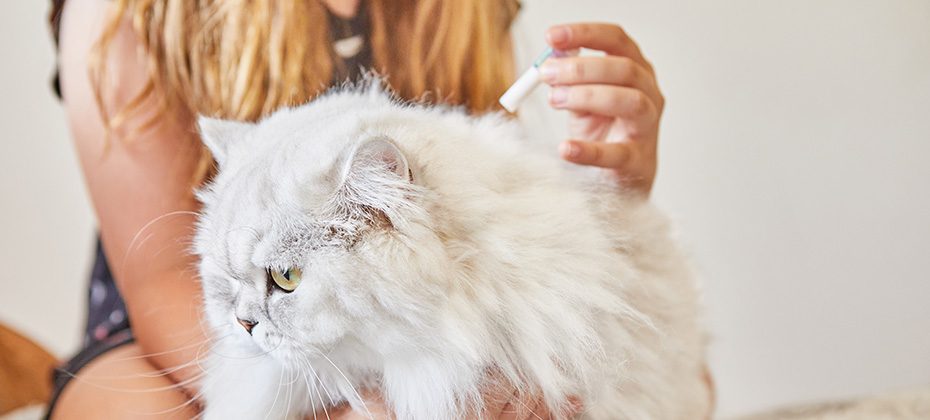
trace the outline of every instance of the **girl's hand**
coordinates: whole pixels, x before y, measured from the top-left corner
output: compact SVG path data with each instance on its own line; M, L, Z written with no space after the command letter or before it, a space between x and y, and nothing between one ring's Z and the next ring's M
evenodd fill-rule
M606 52L606 56L549 58L539 69L541 79L552 86L549 100L552 108L570 110L569 131L570 139L560 144L559 153L564 159L576 163L604 168L624 186L649 196L656 172L657 158L656 154L659 122L664 106L664 99L657 85L654 71L650 63L644 58L635 42L617 25L601 23L578 23L550 27L546 33L547 42L555 49L568 50L583 47Z
M526 397L521 397L510 390L509 386L498 383L485 391L484 400L485 404L484 415L475 414L474 419L513 420L549 420L553 418L552 414L541 399L530 399ZM393 420L394 418L379 392L370 390L361 390L361 396L366 406L366 412L355 411L345 403L339 407L315 414L313 418L328 418L334 420ZM584 411L581 401L571 397L568 415L572 417ZM309 416L304 420L310 420Z

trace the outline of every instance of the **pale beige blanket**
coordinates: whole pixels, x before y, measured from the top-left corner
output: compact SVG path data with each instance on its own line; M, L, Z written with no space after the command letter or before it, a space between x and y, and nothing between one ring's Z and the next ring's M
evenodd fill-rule
M930 420L930 387L923 387L845 401L802 405L744 417L738 420Z

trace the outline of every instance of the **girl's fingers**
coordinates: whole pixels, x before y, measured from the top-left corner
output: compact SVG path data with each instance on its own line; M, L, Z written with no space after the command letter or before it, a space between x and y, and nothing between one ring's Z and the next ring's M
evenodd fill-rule
M619 179L621 185L648 196L655 176L658 122L664 108L665 100L657 85L653 68L644 57L636 43L618 25L602 23L577 23L553 26L546 33L547 42L554 48L562 50L588 48L605 52L606 56L550 59L540 67L541 79L553 86L549 99L552 108L570 110L570 133L575 140L564 141L558 150L566 161L605 168Z
M649 123L657 120L661 110L643 91L633 88L610 85L582 85L566 86L554 86L550 92L549 101L553 108L569 110L581 113L588 113L611 117L619 117L638 125L645 126Z
M529 400L522 400L515 394L511 401L504 407L498 420L536 420L541 419L546 420L550 420L551 417L548 409L541 399Z
M614 176L621 180L623 185L648 197L655 174L655 149L646 143L630 142L615 142L611 143L568 140L559 145L559 152L563 159L574 163L598 167L611 170Z
M558 58L546 60L539 68L540 78L545 82L551 85L601 84L621 86L637 89L647 94L654 103L661 107L664 100L655 82L655 78L641 65L630 58L615 56L606 56L602 57L580 57Z
M549 28L546 33L546 39L553 48L564 50L569 50L583 47L603 51L609 55L628 57L640 64L649 71L653 72L652 66L646 61L637 45L625 32L622 28L614 24L600 23L578 23L574 24L559 25Z
M617 143L589 142L573 140L569 140L561 143L559 147L559 153L566 160L574 163L605 168L621 168L627 166L636 154L636 144L628 142Z

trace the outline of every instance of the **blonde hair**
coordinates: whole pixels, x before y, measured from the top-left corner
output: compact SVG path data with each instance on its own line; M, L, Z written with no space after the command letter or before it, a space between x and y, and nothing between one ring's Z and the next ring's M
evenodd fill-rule
M326 6L316 0L115 0L104 32L91 65L92 80L101 81L106 71L104 54L122 19L128 16L141 43L148 52L150 81L142 93L123 109L115 110L102 109L102 83L95 82L96 93L105 119L111 129L125 121L147 97L158 91L163 100L162 109L182 105L195 113L243 121L254 121L281 107L306 102L325 90L331 83L334 72L341 62L333 59ZM387 77L388 82L402 98L463 105L474 112L496 109L498 98L513 79L513 64L509 27L519 8L518 0L365 0L360 7L365 7L370 21L369 39L374 69Z
M303 103L326 90L340 61L333 58L327 8L318 0L115 0L105 29L90 63L98 105L110 131L128 120L144 101L158 91L161 111L181 106L197 114L243 121L255 121L281 107ZM364 0L370 23L369 35L374 69L381 74L403 99L459 104L476 113L499 108L497 100L513 79L513 58L509 28L519 8L518 0ZM102 99L106 49L124 17L128 17L149 58L148 68L150 80L141 93L122 109L106 110ZM204 147L194 184L207 180L213 170L213 159ZM139 128L143 130L156 122L157 115Z

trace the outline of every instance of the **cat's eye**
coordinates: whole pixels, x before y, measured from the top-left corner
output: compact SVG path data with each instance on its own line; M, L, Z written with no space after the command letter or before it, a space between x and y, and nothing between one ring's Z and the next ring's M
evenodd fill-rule
M287 293L295 291L301 280L301 272L299 268L291 268L284 271L280 271L268 268L266 271L269 280L274 282L274 284Z

